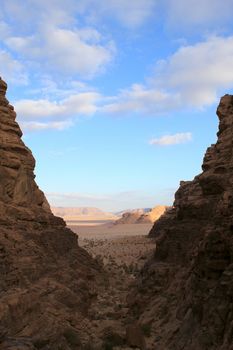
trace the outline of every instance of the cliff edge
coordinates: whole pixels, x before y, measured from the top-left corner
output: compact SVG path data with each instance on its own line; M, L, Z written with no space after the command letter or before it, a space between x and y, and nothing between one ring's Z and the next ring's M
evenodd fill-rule
M221 100L217 110L219 121L218 141L207 149L202 166L203 172L191 181L182 181L178 190L175 195L174 207L162 216L154 225L149 235L155 238L157 246L154 256L146 265L142 272L141 279L138 285L138 290L131 304L132 309L138 316L141 323L147 324L153 335L150 339L153 348L159 350L178 350L182 349L195 350L233 350L233 222L233 96L225 95Z
M15 119L17 114L6 98L7 84L0 78L0 349L61 349L65 350L81 348L88 338L83 329L88 312L88 308L95 294L95 277L99 275L98 264L82 249L78 246L77 235L67 228L64 221L60 218L54 216L42 191L36 186L34 171L35 161L31 152L25 145L21 139L22 133Z

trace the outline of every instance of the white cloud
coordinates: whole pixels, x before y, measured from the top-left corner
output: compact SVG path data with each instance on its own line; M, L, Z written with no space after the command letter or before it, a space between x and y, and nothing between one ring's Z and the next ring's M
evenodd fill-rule
M208 31L213 28L221 30L231 21L231 14L233 10L233 0L167 0L136 0L132 1L118 0L79 0L79 8L93 20L97 17L101 18L102 17L114 18L120 22L123 26L134 28L139 26L146 22L150 17L154 16L155 19L162 15L162 21L170 26L178 28L184 33L186 32L187 28L195 29L195 32L205 29Z
M36 75L35 78L38 82L37 86L32 88L27 92L28 98L30 95L35 96L40 96L41 99L52 100L63 100L68 97L76 95L82 92L94 92L96 91L93 87L86 83L79 80L68 80L57 81L53 79L48 75Z
M155 87L168 91L178 93L181 95L182 104L194 106L199 108L214 103L218 93L232 86L233 82L233 36L225 38L223 37L212 37L203 42L192 45L182 47L166 60L157 63L155 76L153 79Z
M120 92L118 96L113 97L111 102L111 98L109 103L106 99L106 103L102 109L106 113L115 113L119 114L132 113L147 114L154 115L160 113L167 112L167 111L177 107L179 102L178 100L178 96L170 94L164 91L155 88L155 89L138 84L133 84L127 91L126 89Z
M9 26L5 21L1 20L0 21L0 38L1 40L7 38L10 34L10 30Z
M20 60L26 64L27 71L32 68L34 72L37 70L43 73L48 73L52 75L59 73L60 76L66 76L77 75L83 78L91 78L105 70L108 65L114 58L116 53L116 47L114 41L108 38L111 36L107 33L108 40L93 26L94 21L89 21L90 17L116 18L122 24L132 27L141 25L147 18L151 16L155 4L155 0L135 0L131 2L120 0L86 0L77 2L76 0L67 0L65 3L58 0L47 1L43 0L33 0L33 3L29 0L22 2L15 0L8 1L2 0L2 10L0 16L0 37L11 52L16 53ZM14 21L6 23L4 19L10 17L14 18ZM25 21L25 13L27 13L27 21Z
M102 18L115 19L122 25L133 28L141 25L152 16L160 16L165 23L178 27L185 33L187 27L193 27L197 32L200 27L203 31L203 26L208 30L215 28L220 29L230 22L233 9L233 0L227 0L136 0L132 1L118 0L66 0L65 2L60 0L32 0L24 0L23 2L18 0L1 0L2 10L0 15L3 19L7 16L11 16L19 29L38 25L38 23L47 23L48 21L55 26L74 25L76 21L75 17L79 15L84 19L93 23ZM25 21L25 13L27 13L27 21Z
M83 8L85 8L89 13L91 12L93 17L97 15L97 16L102 17L109 17L114 18L120 22L123 26L134 28L139 26L143 24L148 18L152 16L155 6L158 1L154 0L136 0L132 1L118 0L84 0L82 3Z
M34 121L28 122L20 122L20 126L22 127L23 131L39 131L51 129L59 130L60 131L68 128L72 126L73 124L73 122L69 120L65 121L61 121L45 122L32 122Z
M78 73L82 75L93 76L104 66L110 62L114 53L114 44L108 43L105 47L100 44L89 43L89 39L91 42L91 36L93 41L98 42L97 37L97 33L89 31L90 38L85 42L83 31L80 34L78 30L75 31L69 30L49 28L45 33L46 40L45 45L45 50L47 49L49 61L58 67L68 72Z
M4 10L7 14L12 16L17 23L24 26L28 25L28 20L32 19L36 23L40 20L46 21L48 20L55 25L63 25L68 23L66 22L74 23L75 21L74 17L80 15L84 18L95 20L105 17L111 18L111 20L115 18L120 23L125 26L135 27L144 23L152 14L155 6L160 1L156 0L136 0L132 1L116 0L66 0L65 2L60 0L36 0L25 0L21 2L18 0L2 0ZM25 12L29 15L27 19L27 23L25 23Z
M96 12L96 17L115 18L123 24L133 28L142 24L153 14L156 6L161 6L161 0L137 0L129 2L121 0L80 0L79 2L68 0L65 4L59 0L52 0L48 2L44 0L33 0L33 5L29 7L31 0L25 0L22 5L16 0L7 1L3 0L3 9L0 15L0 37L10 50L0 50L0 64L2 69L1 73L6 80L26 84L28 79L25 69L31 72L30 78L36 83L30 92L40 98L16 101L16 107L21 121L34 122L50 122L56 119L62 120L71 119L77 115L91 115L99 111L108 114L117 114L121 115L134 113L156 115L188 107L200 108L215 103L218 94L233 85L233 37L211 37L202 42L191 45L182 46L173 54L155 64L155 72L145 83L134 84L121 90L116 96L104 97L94 91L90 91L79 78L90 78L103 71L112 60L115 55L115 45L93 26L93 22L88 22L88 16ZM229 15L233 0L226 0L223 5L217 0L213 0L210 5L210 0L197 1L192 7L192 11L187 11L187 4L193 4L194 0L187 1L181 0L166 0L166 16L172 13L177 20L182 17L189 18L192 24L203 23L205 18L209 23L215 20L216 11L226 19ZM11 13L14 17L14 22L5 23L4 19ZM28 21L25 22L25 12L28 7ZM81 16L85 25L80 23L77 14ZM68 88L66 83L73 81ZM17 59L13 58L14 52Z
M225 1L217 0L166 0L165 3L165 11L167 11L167 19L170 25L180 28L183 32L188 28L194 28L196 32L205 28L208 30L215 28L224 28L228 21L231 21L232 17L231 15L233 11L233 0L223 0Z
M1 74L2 78L9 82L11 82L18 85L24 85L28 83L28 78L26 73L22 64L12 57L9 53L4 50L0 50L0 60Z
M42 75L47 73L54 76L67 77L73 76L73 79L77 79L77 75L89 79L102 72L115 57L116 49L114 42L110 39L106 40L105 36L92 26L86 24L86 13L81 15L79 3L74 0L68 0L64 2L57 0L46 1L44 0L26 0L22 2L15 0L8 1L2 0L0 18L0 38L9 52L23 62L27 71L35 72L40 71ZM9 21L8 18L14 18L14 21ZM25 14L27 14L27 19L25 22Z
M192 134L189 132L185 132L187 133L179 133L171 135L165 135L159 138L155 138L149 141L149 144L153 145L164 146L175 145L184 143L188 142L192 140Z
M104 97L94 91L88 91L73 93L72 89L85 89L85 86L80 86L80 83L74 83L69 91L60 91L60 97L58 85L48 78L45 78L45 85L57 93L57 101L47 97L38 100L32 99L16 101L15 105L21 121L41 121L41 118L48 119L57 119L61 120L81 115L91 115L97 112L101 112L107 114L117 114L121 115L137 113L143 115L147 114L152 115L156 115L165 113L183 108L184 109L190 107L200 108L215 103L218 94L222 93L233 84L233 36L228 38L220 37L212 37L202 42L192 45L184 46L180 48L172 55L165 60L158 61L155 66L155 71L152 78L148 79L147 84L134 84L127 89L121 90L118 95L110 97L106 96ZM46 86L44 91L46 94Z
M95 113L97 109L96 105L98 101L101 97L98 93L92 92L85 92L74 95L72 95L65 99L58 102L56 101L50 101L45 99L35 100L19 100L14 103L16 112L19 116L19 120L34 120L44 118L65 118L73 116L84 115L91 115Z
M89 78L100 72L112 59L115 53L115 47L113 42L104 43L99 32L90 28L72 29L63 29L44 24L42 28L39 28L37 35L31 35L26 37L16 36L8 37L5 41L9 48L21 54L25 59L34 61L40 63L40 69L45 69L48 71L55 71L59 70L61 75L66 75L77 74Z
M108 99L102 109L106 113L115 113L120 115L136 113L154 115L160 114L187 108L201 108L215 103L220 94L227 92L226 89L233 87L233 36L229 37L212 37L202 42L192 45L183 46L167 59L158 61L155 66L154 72L145 85L139 84L134 84L127 89L120 91L118 95Z
M24 131L40 131L50 129L63 130L72 126L77 118L78 117L93 115L98 109L97 104L103 98L98 93L92 92L83 92L76 94L59 101L53 101L46 99L34 100L30 99L24 100L19 100L14 103L15 109L18 116L18 120Z
M60 0L26 0L22 1L18 0L1 0L2 10L0 14L0 18L14 18L13 24L18 27L19 31L27 29L31 29L31 27L37 27L38 23L47 23L47 20L54 25L63 25L69 23L73 24L73 17L76 13L75 12L75 7L76 0L67 0L64 2ZM27 14L27 22L25 19L25 14Z

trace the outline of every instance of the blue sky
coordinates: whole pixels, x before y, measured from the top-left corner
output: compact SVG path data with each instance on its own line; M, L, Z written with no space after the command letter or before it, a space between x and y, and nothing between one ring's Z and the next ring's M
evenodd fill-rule
M8 98L15 107L20 125L24 133L24 141L31 149L37 161L36 170L37 183L46 194L51 204L58 206L94 206L110 211L141 207L151 207L158 204L171 204L180 180L190 180L201 171L201 164L206 147L215 142L218 122L215 111L221 95L233 92L233 28L231 16L233 12L233 0L136 0L132 1L118 0L24 0L2 0L0 18L0 74L8 84Z

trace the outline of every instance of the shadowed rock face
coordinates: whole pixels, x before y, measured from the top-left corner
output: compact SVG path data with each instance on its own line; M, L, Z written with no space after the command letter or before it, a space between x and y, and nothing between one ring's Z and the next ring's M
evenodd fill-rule
M78 246L76 235L66 227L64 221L51 213L49 205L43 193L36 184L34 173L35 161L30 150L26 147L21 139L22 133L15 119L16 113L5 97L7 84L0 78L0 349L76 349L81 347L83 334L81 322L87 315L88 307L95 293L94 284L95 276L99 274L97 265L86 252Z
M183 349L196 350L212 349L225 350L233 349L233 226L233 96L225 95L221 100L217 110L217 114L220 121L217 143L208 148L204 158L201 174L195 177L193 181L182 182L175 196L174 208L168 212L157 221L150 232L150 236L157 239L157 247L154 257L144 268L141 281L139 285L140 293L132 303L132 308L139 313L141 322L149 322L155 334L154 348L158 350L170 349L177 350Z

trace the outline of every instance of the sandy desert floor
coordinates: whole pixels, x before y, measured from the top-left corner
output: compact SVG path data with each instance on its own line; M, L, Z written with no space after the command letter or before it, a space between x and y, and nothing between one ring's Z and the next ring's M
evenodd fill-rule
M89 332L86 344L92 344L90 349L98 349L105 350L112 349L129 349L124 344L127 325L133 322L128 312L128 295L137 275L147 259L152 255L156 247L153 239L148 238L147 235L152 225L148 224L108 225L98 226L70 226L74 232L77 232L79 236L79 245L86 249L91 255L101 263L106 274L106 283L102 283L96 299L93 303L90 312L91 323L87 321L86 326ZM147 349L153 349L153 342L147 331L145 338L147 345Z
M88 238L95 239L106 238L110 240L121 237L145 236L147 236L153 224L121 224L121 225L110 223L102 225L97 225L95 226L91 224L89 225L68 225L74 232L78 233L80 240L80 244L82 239Z

